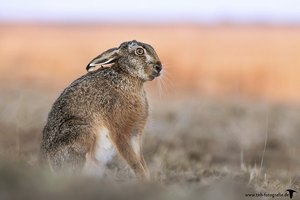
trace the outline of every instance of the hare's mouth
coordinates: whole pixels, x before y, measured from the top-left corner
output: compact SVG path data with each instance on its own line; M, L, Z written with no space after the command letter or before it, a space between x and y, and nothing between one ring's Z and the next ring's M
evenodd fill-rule
M148 78L151 82L153 80L161 74L152 74L148 76Z
M153 69L152 76L154 76L154 78L160 76L162 70L162 66L160 62L158 62L153 65Z
M161 75L162 67L161 63L159 61L154 63L149 63L149 65L147 67L146 74L148 74L148 79L151 80L152 80Z
M155 78L161 75L161 73L159 72L153 72L152 76Z
M154 78L155 78L161 75L161 70L153 70L151 75L150 76Z

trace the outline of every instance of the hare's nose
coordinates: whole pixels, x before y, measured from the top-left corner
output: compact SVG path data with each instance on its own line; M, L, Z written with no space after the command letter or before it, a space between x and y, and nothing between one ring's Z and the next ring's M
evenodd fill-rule
M157 64L154 66L154 68L158 74L162 69L162 66Z

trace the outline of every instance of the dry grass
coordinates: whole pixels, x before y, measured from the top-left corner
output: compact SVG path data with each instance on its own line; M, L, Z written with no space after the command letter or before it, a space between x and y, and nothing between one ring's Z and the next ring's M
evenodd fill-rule
M300 161L299 157L300 107L296 102L300 99L299 92L300 79L298 73L300 42L299 38L300 28L226 27L172 26L167 27L123 26L49 26L41 25L19 26L1 25L0 40L0 78L0 199L145 199L253 199L244 194L261 192L284 193L288 187L300 191ZM133 176L122 160L117 158L109 164L106 177L100 180L83 177L55 177L39 169L37 165L37 158L42 129L51 105L62 89L81 74L85 73L84 69L88 60L105 49L116 45L129 37L145 41L154 45L165 62L170 81L166 80L160 92L156 82L148 85L151 108L151 116L144 140L144 151L153 179L152 183L136 183ZM300 198L298 193L294 199Z
M271 104L264 102L254 102L242 100L218 101L192 98L171 101L166 105L163 100L157 101L152 99L152 116L146 131L144 150L153 178L153 183L135 184L133 176L122 160L116 158L108 167L106 178L97 180L80 177L54 177L38 169L37 164L37 157L42 128L45 123L47 113L55 96L39 91L21 89L17 90L1 91L1 96L6 98L0 101L1 115L1 129L0 152L2 158L0 164L0 197L23 199L40 199L41 197L65 199L99 198L101 197L130 199L134 196L152 199L214 199L218 198L227 199L250 199L244 196L247 192L255 193L263 191L274 193L285 193L286 188L300 189L299 153L298 136L300 129L299 123L300 117L300 106L290 106L282 104ZM267 145L265 147L265 137L268 131ZM262 158L264 162L260 168Z

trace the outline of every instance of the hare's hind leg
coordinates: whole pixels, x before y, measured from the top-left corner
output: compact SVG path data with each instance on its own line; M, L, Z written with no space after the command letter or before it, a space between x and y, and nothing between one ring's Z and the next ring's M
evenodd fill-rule
M84 125L79 125L67 123L62 126L61 137L56 144L56 148L51 151L48 155L49 164L53 171L57 171L62 170L73 173L77 172L82 170L85 164L86 160L86 155L92 148L95 141L95 137L90 126Z
M50 168L54 171L60 171L74 173L80 171L83 167L86 160L85 156L86 152L79 150L75 147L71 145L67 145L69 146L61 147L57 150L53 156L49 156L49 160Z

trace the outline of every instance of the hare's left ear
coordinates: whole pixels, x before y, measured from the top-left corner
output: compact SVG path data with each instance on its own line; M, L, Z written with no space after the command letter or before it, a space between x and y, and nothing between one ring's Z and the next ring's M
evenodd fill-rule
M119 49L117 48L113 48L104 52L95 58L87 65L86 69L88 72L96 70L95 69L95 67L99 66L102 67L107 67L112 65L119 57Z

